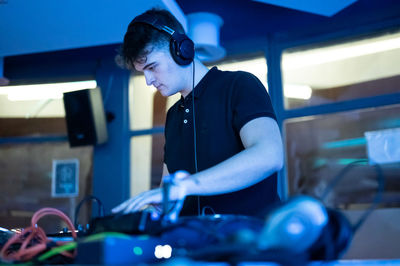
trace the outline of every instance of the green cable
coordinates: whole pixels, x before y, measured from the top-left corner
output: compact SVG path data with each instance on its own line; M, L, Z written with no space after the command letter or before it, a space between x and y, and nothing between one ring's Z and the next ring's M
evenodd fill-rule
M100 233L93 235L89 236L82 241L85 242L89 242L98 240L103 239L107 237L114 237L126 239L130 239L131 237L125 234L117 232L102 232L104 233Z
M45 253L40 256L39 256L38 260L41 261L43 261L55 255L62 253L62 252L71 250L76 248L77 244L76 242L72 242L61 246L52 248L52 249Z
M77 247L77 243L76 242L72 242L64 245L52 248L52 249L38 257L38 261L43 261L55 255L62 253L62 252L71 250L76 248ZM99 240L103 239L107 237L114 237L126 239L130 239L131 238L127 235L122 233L114 232L105 232L93 235L92 235L84 239L82 242L90 242Z

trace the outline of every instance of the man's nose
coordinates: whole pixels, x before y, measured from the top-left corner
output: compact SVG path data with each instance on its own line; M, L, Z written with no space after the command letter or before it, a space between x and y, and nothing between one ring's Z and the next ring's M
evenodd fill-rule
M144 73L146 81L146 84L149 86L153 84L154 80L154 78L152 74L146 71Z

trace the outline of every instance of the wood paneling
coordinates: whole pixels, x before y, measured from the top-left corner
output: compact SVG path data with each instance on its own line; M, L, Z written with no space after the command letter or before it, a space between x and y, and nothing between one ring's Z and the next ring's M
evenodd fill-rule
M31 119L17 118L0 118L0 137L15 137L28 136L55 135L67 135L66 123L64 118L35 118Z

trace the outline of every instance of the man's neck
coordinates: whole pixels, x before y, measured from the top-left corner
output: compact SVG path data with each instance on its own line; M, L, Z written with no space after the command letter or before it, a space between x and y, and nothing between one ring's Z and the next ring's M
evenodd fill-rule
M197 85L201 80L207 73L209 70L207 67L202 64L199 60L195 59L194 62L195 65L193 70L193 64L192 67L192 71L195 71L194 72L194 85L192 82L192 77L189 79L190 83L188 86L188 89L186 90L181 91L181 95L184 97L185 97L194 89L192 88L197 86ZM192 75L193 77L193 72Z

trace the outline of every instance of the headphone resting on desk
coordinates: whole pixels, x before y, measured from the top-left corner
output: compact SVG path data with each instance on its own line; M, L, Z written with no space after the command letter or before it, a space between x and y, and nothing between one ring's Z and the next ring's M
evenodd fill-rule
M262 250L274 249L278 250L280 249L293 252L293 254L308 254L309 259L314 260L328 260L339 259L349 247L354 233L352 226L345 216L339 211L327 208L320 201L309 196L296 196L270 210L267 216L264 227L260 235L258 242L258 247Z
M145 14L143 14L136 17L133 21L133 23L143 23L149 25L158 30L167 33L170 37L170 52L172 57L177 64L182 66L189 65L193 61L194 57L194 45L193 41L184 34L179 33L167 26L160 23L158 19L152 16Z

